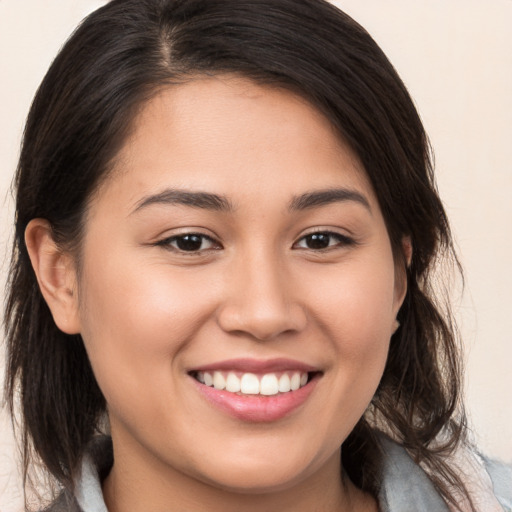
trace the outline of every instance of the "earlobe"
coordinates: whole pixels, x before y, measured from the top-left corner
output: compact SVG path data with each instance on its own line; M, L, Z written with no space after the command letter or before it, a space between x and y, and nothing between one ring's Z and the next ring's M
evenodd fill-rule
M48 221L41 219L32 219L25 230L25 241L31 262L36 275L41 292L50 309L55 322L59 329L68 334L79 334L80 326L76 285L76 273L71 255L61 250L54 240L51 227Z

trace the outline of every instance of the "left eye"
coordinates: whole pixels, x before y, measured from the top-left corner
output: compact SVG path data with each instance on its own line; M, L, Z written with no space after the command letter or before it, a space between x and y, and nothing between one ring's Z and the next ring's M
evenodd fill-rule
M196 252L218 248L218 244L211 238L205 235L193 233L188 233L190 234L177 235L158 242L158 245L171 248L178 251L185 252Z
M319 250L327 249L331 247L338 246L349 245L353 243L351 239L338 233L330 232L315 232L307 235L301 238L294 246L302 249Z

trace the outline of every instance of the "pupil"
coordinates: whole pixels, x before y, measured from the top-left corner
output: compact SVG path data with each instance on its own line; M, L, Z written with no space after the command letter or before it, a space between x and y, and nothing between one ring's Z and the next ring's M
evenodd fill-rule
M315 234L307 236L307 244L310 249L323 249L329 246L330 239L330 235L319 233Z
M195 251L200 249L202 244L202 237L197 235L184 235L186 236L179 237L176 241L179 249L185 251Z

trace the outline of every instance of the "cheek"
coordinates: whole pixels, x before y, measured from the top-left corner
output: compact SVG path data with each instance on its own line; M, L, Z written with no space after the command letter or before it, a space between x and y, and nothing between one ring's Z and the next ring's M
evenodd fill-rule
M84 333L94 344L96 339L110 340L113 345L125 344L134 350L138 348L145 353L149 351L163 349L176 340L187 336L187 332L196 325L199 318L204 315L209 303L208 292L203 283L203 293L199 294L197 288L201 283L200 277L193 274L170 273L168 268L162 265L133 265L121 259L116 259L115 264L95 266L95 271L87 273L83 294L82 323Z
M369 351L378 350L383 340L388 342L391 332L391 327L394 316L395 301L394 265L391 257L384 259L371 259L364 261L355 258L334 272L330 269L323 270L324 275L317 275L315 280L316 286L311 286L309 292L313 305L317 323L325 330L335 346L346 356L356 359L365 355Z
M200 276L176 273L172 274L162 265L137 265L136 261L120 257L109 259L106 254L101 265L90 262L90 268L94 268L95 272L90 272L84 267L81 316L82 334L90 360L98 382L108 401L116 401L115 396L123 390L126 395L148 394L145 398L149 400L152 389L169 386L174 372L170 371L174 367L179 369L181 351L195 334L210 311L213 292L203 284L203 293L198 293L197 288L201 282Z
M328 374L332 376L330 384L332 391L333 407L336 424L354 426L371 400L379 383L386 364L394 312L394 270L393 261L390 257L361 264L361 260L356 261L340 270L336 275L326 276L321 280L322 286L315 291L312 299L316 305L315 310L315 320L322 330L325 338L329 341L333 356Z
M371 393L366 399L370 400L384 370L388 352L390 336L390 326L392 321L393 283L381 278L366 276L365 281L359 280L356 293L344 292L341 299L343 304L342 320L335 326L337 332L335 349L342 360L346 373L353 380L350 384L354 390L359 388L364 394Z

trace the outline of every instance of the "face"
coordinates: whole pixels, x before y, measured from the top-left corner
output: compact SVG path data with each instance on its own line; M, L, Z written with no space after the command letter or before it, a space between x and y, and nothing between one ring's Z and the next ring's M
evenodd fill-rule
M357 158L335 133L328 121L303 99L285 91L258 86L241 78L222 77L198 79L163 91L147 104L135 121L134 130L117 157L114 172L93 197L86 223L77 308L81 331L96 377L107 401L117 462L204 482L221 488L247 491L286 488L338 465L341 445L367 407L383 373L394 322L404 292L397 277L388 234L374 192Z

